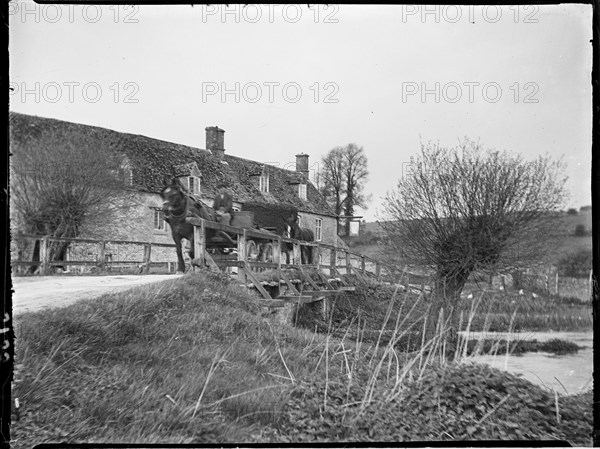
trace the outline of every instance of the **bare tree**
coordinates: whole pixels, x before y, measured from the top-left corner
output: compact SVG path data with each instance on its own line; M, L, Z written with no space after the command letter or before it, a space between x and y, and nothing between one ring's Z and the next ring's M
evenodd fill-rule
M322 182L321 191L332 207L337 216L341 215L344 190L344 173L345 171L342 147L336 147L328 152L322 159L323 168L319 172L319 178Z
M344 146L336 147L329 151L322 159L323 170L318 174L322 182L321 191L332 207L338 217L342 215L349 217L353 216L357 206L366 208L367 198L364 193L364 185L368 179L367 159L363 148L353 143ZM346 220L346 233L349 234L350 223Z
M70 238L79 236L83 226L93 228L113 219L115 214L135 205L129 169L123 166L124 155L91 146L83 139L49 133L42 138L31 136L19 136L18 144L10 148L13 152L10 162L11 218L14 230L26 233ZM64 260L68 242L55 242L50 247L50 260ZM39 244L35 244L33 260L39 262ZM35 265L30 271L35 271Z
M417 159L412 161L411 170L384 199L385 220L381 222L393 245L407 263L430 268L435 272L432 317L437 318L440 309L444 306L447 319L454 323L452 317L462 290L473 271L498 272L537 262L548 249L549 238L555 229L556 217L566 196L565 187L564 164L544 156L528 162L518 155L483 148L480 143L465 139L457 148L447 149L434 144L421 145L421 153Z

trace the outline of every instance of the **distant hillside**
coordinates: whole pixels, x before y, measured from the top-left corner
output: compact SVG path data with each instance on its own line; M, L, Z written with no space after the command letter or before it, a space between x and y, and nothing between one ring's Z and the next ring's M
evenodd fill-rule
M576 214L570 214L563 212L556 220L556 226L561 236L556 248L547 255L546 262L555 264L557 260L565 254L583 249L592 249L592 243L591 235L592 227L592 219L591 210L587 209ZM384 261L391 256L385 254L385 239L386 235L379 222L366 222L361 224L359 237L344 237L344 239L353 250L361 253L370 257ZM578 225L584 225L585 236L576 236L575 231Z
M575 215L564 212L562 214L557 220L557 227L562 230L562 234L567 235L574 235L576 227L579 225L583 225L587 233L591 236L592 224L592 219L591 210L587 210L587 211L579 213ZM360 231L360 235L371 234L376 237L380 238L386 236L379 222L366 222L361 224Z

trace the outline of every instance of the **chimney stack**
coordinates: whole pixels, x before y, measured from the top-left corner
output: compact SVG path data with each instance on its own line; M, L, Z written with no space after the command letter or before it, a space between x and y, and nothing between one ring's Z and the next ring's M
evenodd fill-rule
M308 181L309 177L309 155L304 153L301 153L296 155L296 171L303 174L306 178Z
M224 145L224 130L216 126L212 127L205 127L206 135L206 149L210 150L219 160L223 159L225 150Z

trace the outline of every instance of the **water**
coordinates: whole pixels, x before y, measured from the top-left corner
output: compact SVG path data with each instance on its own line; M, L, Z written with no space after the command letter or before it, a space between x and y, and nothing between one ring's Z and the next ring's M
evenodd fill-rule
M548 389L555 390L562 394L574 394L589 390L593 387L593 332L525 332L506 334L508 333L489 333L471 332L468 339L491 338L495 339L526 340L536 339L540 342L556 338L573 342L580 346L585 346L585 349L581 349L575 354L562 355L540 352L532 352L519 356L508 356L500 350L497 356L483 355L471 357L472 361L482 363L517 374L521 374L523 378Z

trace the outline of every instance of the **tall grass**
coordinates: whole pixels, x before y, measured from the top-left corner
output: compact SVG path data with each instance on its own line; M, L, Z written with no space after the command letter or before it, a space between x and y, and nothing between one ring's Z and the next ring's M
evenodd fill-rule
M434 335L427 339L427 315L412 316L419 303L424 301L423 295L415 301L395 291L381 322L378 336L372 345L364 345L364 326L355 323L355 340L353 345L346 343L347 331L338 341L331 337L331 319L320 362L327 366L339 366L339 377L328 374L323 378L296 387L291 403L284 411L285 418L270 441L330 441L331 436L343 440L397 440L403 437L418 439L490 438L494 439L567 438L581 445L589 445L592 441L581 433L582 429L588 431L592 428L591 395L583 396L575 413L571 399L570 423L547 421L557 413L557 392L550 393L513 375L473 363L476 355L484 352L485 342L482 337L470 350L466 339L454 340L447 314L442 310L437 318ZM482 303L482 296L472 301L467 318L460 316L460 327L468 335ZM421 346L415 351L403 351L399 344L415 327L420 328ZM503 350L508 358L515 346L506 341L495 343L488 352L494 355ZM461 390L455 396L440 402L446 388ZM459 416L453 411L449 426L444 422L450 410L462 410L465 414ZM439 427L434 429L418 415L422 412ZM513 312L507 332L511 334L517 311ZM490 320L485 320L482 335L489 329ZM307 426L311 432L301 432L298 426ZM406 304L413 306L408 313L403 313ZM348 363L348 355L353 355L354 363ZM511 414L520 418L515 422L510 418Z
M536 298L529 296L522 296L517 293L501 292L482 292L480 295L482 299L482 307L472 323L474 330L482 330L484 321L489 319L489 328L493 331L507 329L514 312L519 309L512 323L514 330L547 331L578 331L591 330L593 326L591 302L583 302L575 298L562 298L550 296L540 296ZM463 299L461 307L468 306L468 300Z
M348 321L336 322L330 314L324 334L270 322L262 314L255 296L217 275L193 274L155 286L147 286L49 311L20 315L22 331L16 347L17 368L13 395L20 399L19 419L13 426L14 447L28 447L41 442L148 442L189 443L298 442L324 438L329 441L357 438L356 429L378 417L376 409L405 403L407 392L429 379L441 366L444 371L467 359L465 350L450 351L454 343L443 310L438 317L434 336L427 338L426 298L395 290L390 301L365 306ZM474 304L466 320L468 330L477 315ZM380 312L380 327L374 334L370 328ZM396 437L412 438L396 428ZM411 437L419 438L417 425ZM563 412L563 423L570 423Z
M18 316L21 331L16 343L17 370L14 395L19 400L21 421L14 424L15 447L28 447L35 436L47 441L64 440L63 426L56 427L55 422L62 422L66 428L79 430L68 435L70 441L87 441L91 438L98 441L148 441L146 435L161 435L169 442L210 441L245 441L253 425L263 425L273 421L287 387L293 384L289 373L305 378L310 376L310 345L324 338L301 329L283 326L272 331L262 316L255 297L220 278L207 275L189 275L177 280L163 282L159 287L147 286L50 311Z

